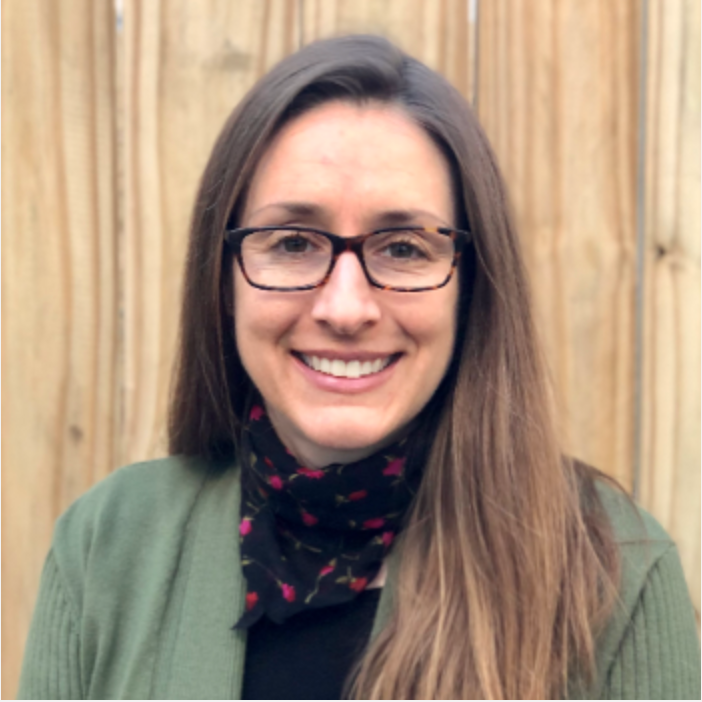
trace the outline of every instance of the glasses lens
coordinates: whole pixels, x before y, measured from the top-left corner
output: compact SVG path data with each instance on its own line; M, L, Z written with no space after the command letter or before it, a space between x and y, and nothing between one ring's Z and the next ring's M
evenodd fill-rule
M429 288L443 284L451 272L454 256L454 243L452 237L429 231L408 229L379 232L365 240L363 251L367 269L372 278L380 285L405 289Z
M318 284L327 273L332 257L332 247L328 239L318 233L306 231L280 228L273 230L260 230L243 237L241 252L245 269L250 280L255 284L268 287L281 288L293 288Z

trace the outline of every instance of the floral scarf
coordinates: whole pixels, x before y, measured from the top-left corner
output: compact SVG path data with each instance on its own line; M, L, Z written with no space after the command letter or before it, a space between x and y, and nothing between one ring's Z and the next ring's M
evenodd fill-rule
M421 479L421 470L406 471L407 438L360 461L345 465L335 463L319 470L301 466L280 441L262 406L256 403L251 409L242 442L243 465L240 534L242 565L247 584L245 611L235 628L249 628L265 614L274 622L280 623L302 610L338 604L352 600L374 579L398 532Z

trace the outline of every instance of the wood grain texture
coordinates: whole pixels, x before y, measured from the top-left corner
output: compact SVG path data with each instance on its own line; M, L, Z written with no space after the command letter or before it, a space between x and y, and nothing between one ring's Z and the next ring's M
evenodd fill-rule
M478 114L491 140L507 181L532 280L539 324L564 412L572 452L631 486L633 450L636 132L638 21L636 1L577 0L536 0L530 3L499 0L480 4Z
M214 141L227 116L251 85L280 59L297 48L299 32L296 0L204 0L193 3L186 0L154 0L146 3L130 0L124 6L125 58L125 115L124 138L125 211L124 292L124 378L120 464L165 454L167 402L176 342L183 267L189 221L199 178Z
M698 0L651 1L650 6L647 63L646 147L645 280L644 362L641 501L665 526L677 542L695 605L700 612L700 383L700 316L702 312L700 304L700 4Z
M2 156L3 210L2 304L4 325L2 341L3 389L3 628L3 698L14 697L23 649L39 578L55 519L73 500L113 469L115 445L117 283L113 66L113 12L111 0L30 0L2 5L2 83L4 139Z
M386 36L406 51L446 77L469 99L472 94L472 33L469 25L468 4L465 0L332 0L303 0L302 8L304 44L317 39L349 33L368 33Z

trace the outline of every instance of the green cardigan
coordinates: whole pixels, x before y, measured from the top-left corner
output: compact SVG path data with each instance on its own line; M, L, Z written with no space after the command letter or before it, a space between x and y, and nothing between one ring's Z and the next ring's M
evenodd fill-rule
M238 699L241 693L246 641L245 633L231 629L243 610L245 587L239 564L239 471L193 459L171 458L120 469L79 499L57 522L52 546L44 568L39 596L26 649L20 685L20 699ZM676 550L662 528L643 511L640 518L625 500L606 488L602 494L621 548L623 571L621 603L598 644L598 678L591 690L571 690L573 697L620 699L700 699L700 660L695 621ZM392 607L393 565L381 598L374 631L378 632Z

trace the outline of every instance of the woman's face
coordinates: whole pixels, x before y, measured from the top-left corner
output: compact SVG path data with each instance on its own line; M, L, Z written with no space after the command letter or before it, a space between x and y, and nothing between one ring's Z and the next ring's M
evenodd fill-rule
M392 442L428 402L446 372L454 345L458 291L457 276L439 290L414 293L384 291L370 285L355 253L342 253L326 285L310 291L276 292L250 287L235 263L235 329L238 349L246 371L263 396L269 416L281 440L302 464L315 467L357 460ZM257 166L240 226L308 226L350 237L390 225L456 226L449 164L429 136L398 108L375 104L361 106L336 101L319 107L286 124ZM357 378L339 377L306 365L313 356L330 361L391 364L377 372Z

